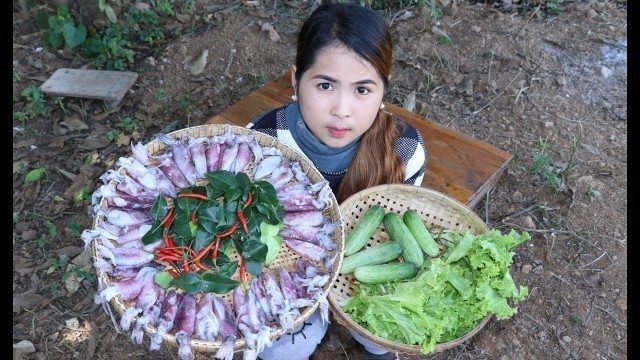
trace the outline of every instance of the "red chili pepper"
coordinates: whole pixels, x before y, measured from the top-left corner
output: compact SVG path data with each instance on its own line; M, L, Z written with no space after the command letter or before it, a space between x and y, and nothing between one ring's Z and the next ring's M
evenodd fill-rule
M175 255L179 256L183 254L182 253L178 248L172 247L159 247L157 251L161 254Z
M185 260L185 259L179 256L173 254L165 253L159 253L157 257L158 260L170 260L181 261Z
M248 229L246 220L241 210L239 209L238 208L237 213L238 218L242 225L245 232L248 234Z
M251 192L248 192L247 194L247 198L244 204L243 203L243 208L245 208L250 204L252 200L252 196Z
M241 281L244 281L246 276L246 271L244 259L243 257L240 257L240 267L239 276Z
M179 276L178 272L172 269L169 269L167 270L170 275L174 278L180 277Z
M218 236L216 236L215 246L212 253L212 260L214 260L214 262L217 258L217 254L219 246L220 240L221 238Z
M176 208L171 208L169 211L161 221L160 225L164 225L165 230L166 229L169 227L171 218L174 212L174 209Z
M189 270L189 264L186 260L186 258L183 262L182 268L183 272L188 272Z
M209 271L213 272L213 269L210 268L203 264L199 261L194 262L195 265L202 270Z
M183 197L187 197L194 198L206 201L210 201L212 199L210 199L205 195L193 193L182 193L177 196L177 198Z
M209 245L202 250L196 257L192 259L193 262L198 261L202 259L211 249L217 242L212 241ZM233 233L240 223L236 222L226 231L224 233L217 235L218 239L229 235Z

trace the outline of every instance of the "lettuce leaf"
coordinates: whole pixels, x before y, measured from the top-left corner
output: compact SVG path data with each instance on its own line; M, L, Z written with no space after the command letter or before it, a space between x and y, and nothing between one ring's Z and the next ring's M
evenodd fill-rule
M266 245L268 249L266 254L265 263L269 263L277 257L282 243L282 238L278 235L280 231L283 227L285 223L280 223L277 225L272 225L265 222L260 223L260 242Z
M501 320L509 318L517 312L517 308L509 306L510 299L515 303L524 299L528 294L528 287L516 285L509 271L514 253L508 250L531 238L527 232L519 234L513 230L505 235L495 229L477 236L465 231L444 230L439 240L449 248L441 258L427 258L415 278L379 285L355 284L356 294L342 303L341 307L350 318L376 335L395 342L420 346L423 354L432 353L436 344L457 339L475 328L484 317L491 313Z

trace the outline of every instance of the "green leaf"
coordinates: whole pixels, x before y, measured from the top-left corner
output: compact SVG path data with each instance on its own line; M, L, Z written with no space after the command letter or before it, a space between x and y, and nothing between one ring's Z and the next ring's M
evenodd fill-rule
M156 242L161 239L162 239L163 230L162 226L160 226L159 222L154 222L153 227L142 236L141 240L144 245L148 245Z
M229 262L221 266L220 265L219 273L230 277L234 275L237 270L238 266L238 261L233 261L235 262ZM217 259L218 263L221 259L220 257Z
M187 293L194 295L198 293L202 288L202 280L199 274L192 272L183 273L177 278L172 279L169 286L175 286L183 290Z
M169 211L168 203L164 195L160 194L157 198L152 207L150 211L152 217L154 222L162 220Z
M232 279L228 276L207 272L203 274L202 279L201 287L203 291L207 292L211 292L219 294L223 294L227 293L235 288L240 282Z
M198 214L198 225L200 226L208 232L212 234L218 232L219 232L218 227L221 222L226 226L227 224L226 213L223 204L220 204L212 202L211 206L203 206L199 209Z
M53 48L57 48L61 46L64 42L64 36L59 33L55 32L53 33L49 32L49 42Z
M196 235L192 231L190 213L180 212L176 214L176 215L171 226L175 233L178 237L184 240L190 240Z
M66 43L71 49L81 44L85 41L86 37L87 31L86 27L81 24L76 28L72 23L70 24L65 24L62 29L62 32Z
M104 8L104 11L106 15L110 22L115 23L113 24L117 23L117 17L114 11L110 5L106 4Z
M211 188L217 190L224 192L228 189L237 187L237 182L234 174L228 171L224 170L218 170L206 174L205 176L208 181Z
M45 30L49 30L51 29L49 25L49 16L44 10L40 10L36 15L36 23L40 29Z
M260 276L262 273L262 267L260 262L256 260L250 259L245 259L245 267L247 272L255 276Z
M193 246L194 250L199 251L203 250L203 249L213 241L215 240L214 238L214 234L199 226L196 233L195 237L195 241Z
M47 220L45 223L45 225L49 231L49 237L51 241L54 241L57 235L57 233L55 225L51 223L51 222Z
M39 180L44 173L46 172L46 168L42 167L42 168L35 169L30 171L26 176L24 182L25 184Z
M156 272L155 276L154 274L154 279L157 284L163 288L169 288L170 286L171 281L174 279L172 275L167 271L162 271L160 272Z

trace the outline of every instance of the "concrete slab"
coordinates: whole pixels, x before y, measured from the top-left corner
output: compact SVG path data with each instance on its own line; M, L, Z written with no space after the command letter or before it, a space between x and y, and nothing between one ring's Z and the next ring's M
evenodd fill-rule
M44 93L54 96L75 97L104 100L108 108L117 107L130 87L137 81L138 73L126 71L90 70L61 68L57 70L41 85L40 90Z

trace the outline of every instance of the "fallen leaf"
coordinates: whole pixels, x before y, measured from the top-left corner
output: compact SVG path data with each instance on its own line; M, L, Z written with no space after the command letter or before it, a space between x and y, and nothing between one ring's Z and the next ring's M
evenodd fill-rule
M116 142L116 145L120 147L121 146L128 146L130 143L131 139L128 135L121 133L118 138Z
M36 140L35 138L31 138L13 144L13 148L16 149L30 146L36 142Z
M75 179L76 175L73 174L67 171L56 166L56 170L68 178L72 181Z
M272 29L269 30L269 37L272 42L279 42L281 39L280 35L278 34L276 30L272 28Z
M190 67L190 71L191 75L198 75L204 72L207 63L208 51L209 50L205 49L198 58Z
M416 102L416 93L414 89L407 97L403 103L403 106L407 111L412 112L415 110Z
M67 246L65 247L54 251L57 255L59 257L65 255L71 257L73 257L81 253L84 251L84 247L74 246Z
M596 148L588 144L582 143L581 142L581 146L588 152L594 155L600 155L600 151Z
M27 242L34 239L37 235L37 231L32 229L30 230L24 231L21 235L22 240Z
M69 293L74 293L80 287L80 283L83 278L79 279L76 271L73 271L74 268L79 268L87 272L90 272L92 267L91 254L89 251L83 251L71 261L71 263L67 266L66 271L69 275L64 281L65 287Z
M47 146L50 148L60 148L64 147L66 139L66 137L62 136L57 136L52 139Z
M21 193L22 197L22 198L25 202L25 206L26 205L33 203L37 197L40 191L41 187L41 182L39 181L33 181L35 182L31 182L24 185Z
M23 309L32 309L43 303L47 298L34 292L36 290L30 290L21 294L13 294L13 313L19 313Z
M600 274L601 273L594 273L585 279L581 279L576 282L576 285L581 288L586 289L600 289L602 286L604 282Z
M79 145L80 148L90 150L98 149L106 147L111 143L109 139L103 134L92 134L84 139Z
M74 114L69 117L67 117L64 121L60 122L60 124L66 126L70 132L71 131L84 130L89 129L89 127L86 123L81 120L79 115L78 114Z

